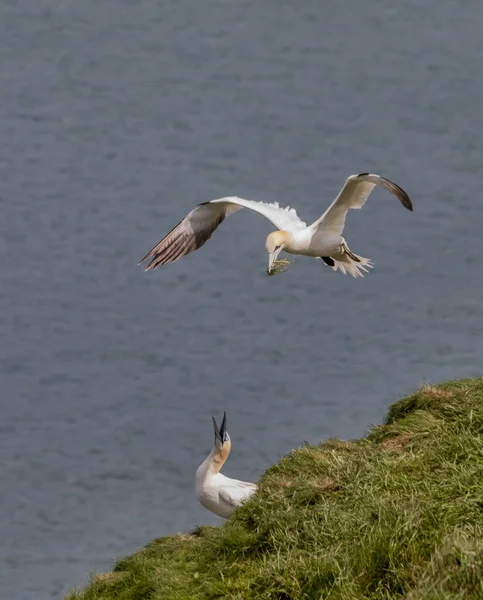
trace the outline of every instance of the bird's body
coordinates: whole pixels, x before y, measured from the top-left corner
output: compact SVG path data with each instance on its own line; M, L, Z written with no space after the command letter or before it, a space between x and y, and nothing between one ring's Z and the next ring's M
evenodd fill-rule
M383 187L396 196L405 208L412 210L412 203L405 191L391 181L374 174L363 173L349 177L338 196L320 218L308 227L298 216L294 208L280 208L278 203L263 203L236 197L227 197L203 203L193 210L144 257L141 262L151 258L146 270L175 261L201 247L227 216L243 207L265 216L278 229L267 236L266 247L269 257L268 273L270 274L277 257L281 250L294 254L320 258L335 270L340 270L355 277L363 276L363 271L372 266L370 260L353 254L342 236L348 209L361 209L376 185Z
M287 236L287 242L283 249L285 252L296 255L304 255L319 258L323 256L329 256L333 253L338 251L339 248L345 241L343 237L339 235L328 234L323 236L317 235L317 231L315 231L309 227L299 231L288 232L292 235Z
M226 412L221 427L217 427L215 419L213 418L215 433L215 442L212 450L209 455L196 471L196 494L198 499L203 506L220 517L229 518L236 508L253 495L257 490L256 484L229 478L220 473L221 468L228 457L231 447L231 442L226 430Z
M257 489L255 484L234 479L227 477L220 473L213 472L210 467L205 461L197 470L196 483L196 491L198 499L203 506L215 514L224 518L229 518L236 508L253 495Z

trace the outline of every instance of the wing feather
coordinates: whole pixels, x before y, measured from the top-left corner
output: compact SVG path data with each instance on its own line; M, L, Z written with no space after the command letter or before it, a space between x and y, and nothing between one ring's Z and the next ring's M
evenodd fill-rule
M294 209L286 208L280 208L277 203L269 204L244 199L236 197L227 197L200 204L194 209L153 248L143 257L139 264L151 259L145 270L151 270L168 263L173 262L202 247L227 216L243 207L247 208L264 216L279 229L294 230L305 227L305 223L299 219Z
M256 493L258 486L252 483L240 481L232 481L228 484L224 483L223 487L220 488L219 495L222 500L234 508L239 506Z
M161 265L173 262L186 255L202 247L225 218L227 213L223 205L209 206L202 204L195 208L154 247L142 259L139 264L149 259L151 259L145 270L151 270Z
M166 264L166 262L175 260L175 256L179 256L179 251L185 246L186 242L186 237L181 235L177 238L175 238L170 247L168 247L164 256L160 261L160 264Z
M413 207L412 203L408 195L401 187L389 180L378 175L366 173L349 176L338 196L325 212L311 227L316 230L322 230L325 234L329 233L341 235L345 225L346 214L349 209L359 209L363 207L374 188L378 185L384 188L396 196L405 208L412 211Z
M248 200L236 197L228 197L211 201L207 204L214 204L223 203L232 204L249 209L262 215L267 218L278 230L295 231L306 227L306 223L300 220L294 208L288 207L283 208L279 206L278 202L270 203Z

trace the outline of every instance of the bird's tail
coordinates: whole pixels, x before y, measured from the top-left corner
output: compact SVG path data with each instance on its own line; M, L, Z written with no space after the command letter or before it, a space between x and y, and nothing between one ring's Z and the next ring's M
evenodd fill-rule
M337 253L331 253L330 259L332 259L331 263L325 262L330 265L334 271L340 270L343 274L347 273L354 277L364 277L364 273L368 272L368 269L373 267L371 260L357 255L352 252L344 241L341 245Z

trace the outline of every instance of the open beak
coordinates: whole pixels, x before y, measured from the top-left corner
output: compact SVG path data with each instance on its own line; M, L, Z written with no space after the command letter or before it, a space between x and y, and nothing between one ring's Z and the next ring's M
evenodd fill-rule
M219 440L222 446L225 440L226 428L226 412L224 412L223 422L222 420L221 428L218 428L216 421L214 417L212 417L214 428L215 438Z
M269 256L269 261L268 265L267 272L268 275L272 275L273 265L276 260L282 249L283 248L279 248L270 253Z

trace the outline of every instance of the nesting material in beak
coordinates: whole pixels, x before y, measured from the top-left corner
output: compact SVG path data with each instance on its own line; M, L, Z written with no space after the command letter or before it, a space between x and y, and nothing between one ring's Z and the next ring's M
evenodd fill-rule
M287 271L288 266L294 261L290 261L287 259L283 258L281 259L272 261L267 270L267 275L272 276Z

